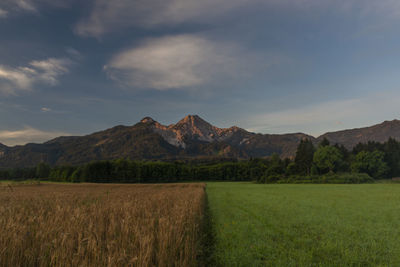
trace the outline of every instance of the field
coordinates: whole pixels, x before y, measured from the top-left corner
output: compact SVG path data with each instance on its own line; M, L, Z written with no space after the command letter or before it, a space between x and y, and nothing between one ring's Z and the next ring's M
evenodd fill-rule
M292 185L215 182L208 183L206 189L204 184L125 185L111 184L40 184L30 182L19 184L0 183L0 266L205 266L400 266L400 188L398 184L340 185Z
M11 186L3 184L0 189L0 266L195 266L201 253L200 239L205 197L204 184L134 185L70 184L23 185Z
M400 266L400 186L393 184L350 185L264 185L245 183L208 183L207 194L215 232L214 257L217 265L230 266Z

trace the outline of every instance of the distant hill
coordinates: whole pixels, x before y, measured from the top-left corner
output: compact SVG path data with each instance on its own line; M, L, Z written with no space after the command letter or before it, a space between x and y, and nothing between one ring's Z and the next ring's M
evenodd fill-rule
M344 145L346 148L350 149L359 143L365 143L369 141L383 142L387 141L389 137L396 138L394 139L400 140L400 120L394 120L392 121L386 121L380 124L369 127L353 129L334 132L327 133L317 138L317 141L320 141L324 138L328 139L331 143L335 144L336 143Z
M258 134L250 132L235 126L228 128L217 128L196 115L188 115L177 123L166 126L161 124L149 117L144 118L138 123L132 126L117 126L106 130L83 136L60 137L41 144L29 144L22 146L8 147L0 144L0 167L19 167L34 166L40 162L46 162L52 165L71 164L81 164L96 160L104 160L122 158L126 158L138 160L165 160L186 159L202 157L233 158L246 159L252 157L266 157L276 153L284 157L293 157L300 139L308 138L317 143L325 137L332 143L338 143L350 148L360 142L375 141L384 142L390 137L400 139L400 121L395 120L370 127L329 133L323 135L317 138L301 133L275 135L271 134Z

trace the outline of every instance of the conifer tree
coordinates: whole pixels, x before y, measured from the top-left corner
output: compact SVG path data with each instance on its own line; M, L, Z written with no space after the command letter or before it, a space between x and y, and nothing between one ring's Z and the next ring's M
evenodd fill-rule
M313 161L313 158L315 150L314 146L311 140L309 139L303 139L298 146L295 159L295 162L300 173L300 174L305 175L310 175L312 165Z

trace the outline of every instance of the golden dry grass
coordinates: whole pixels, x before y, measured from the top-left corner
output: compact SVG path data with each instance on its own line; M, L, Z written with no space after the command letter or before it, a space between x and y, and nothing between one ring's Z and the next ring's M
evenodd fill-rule
M0 186L0 266L192 266L196 264L200 248L200 231L205 201L205 184L138 185L70 184L47 184L42 185Z

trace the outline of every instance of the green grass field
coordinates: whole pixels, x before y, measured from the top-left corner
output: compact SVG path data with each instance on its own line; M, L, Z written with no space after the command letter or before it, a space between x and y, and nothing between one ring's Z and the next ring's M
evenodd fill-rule
M246 183L207 183L208 198L215 240L214 259L218 265L228 266L400 266L400 184L336 185L266 185Z

